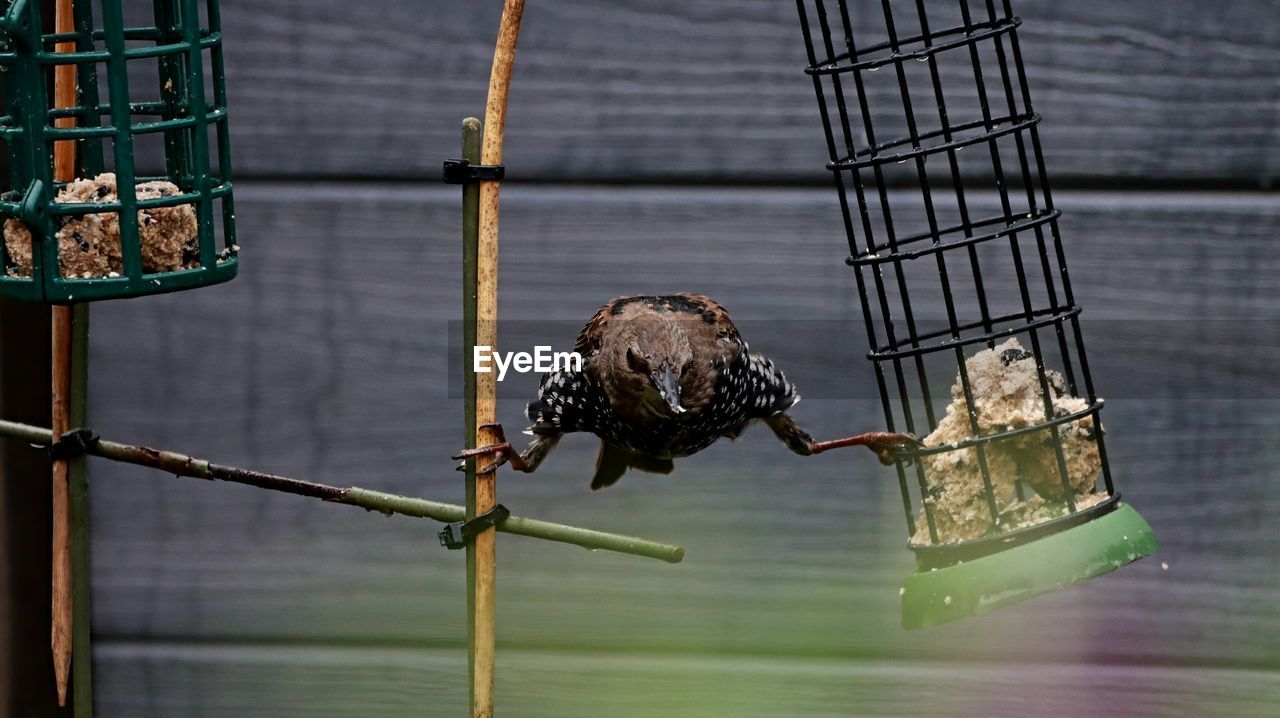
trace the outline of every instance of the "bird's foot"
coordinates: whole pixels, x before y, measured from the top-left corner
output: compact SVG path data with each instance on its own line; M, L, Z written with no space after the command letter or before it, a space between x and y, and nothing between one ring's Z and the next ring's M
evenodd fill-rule
M876 454L882 464L891 465L901 458L909 464L911 460L909 453L924 446L914 435L907 433L879 432L870 432L856 436L828 441L814 442L808 447L813 455L832 449L860 445L868 447Z
M909 433L900 433L880 432L880 436L874 438L866 445L875 452L880 462L884 465L892 465L899 459L903 460L905 464L910 465L912 461L911 453L924 447L923 443L913 435Z
M462 462L456 469L460 471L466 471L466 460L471 458L496 454L495 460L477 469L477 474L491 473L504 464L509 463L514 470L521 471L528 471L529 469L520 453L514 449L506 439L504 431L500 423L482 424L479 428L491 430L495 436L495 443L471 449L464 450L451 458Z

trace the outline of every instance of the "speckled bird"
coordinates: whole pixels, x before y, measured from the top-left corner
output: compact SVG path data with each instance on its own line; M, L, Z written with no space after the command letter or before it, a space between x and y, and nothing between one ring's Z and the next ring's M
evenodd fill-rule
M508 461L515 470L533 472L566 432L591 432L602 439L591 487L593 491L616 483L629 468L666 475L674 470L673 459L695 454L723 437L735 439L754 421L763 421L793 452L806 456L845 446L868 446L888 465L899 452L919 445L909 434L875 432L829 441L815 441L786 412L801 399L794 386L769 359L750 350L723 307L706 296L691 294L619 297L599 309L579 334L574 349L583 359L580 371L559 370L542 376L538 398L527 406L533 440L523 452L516 452L494 424L500 442L460 453L455 459L497 454L496 459L480 469L483 474Z

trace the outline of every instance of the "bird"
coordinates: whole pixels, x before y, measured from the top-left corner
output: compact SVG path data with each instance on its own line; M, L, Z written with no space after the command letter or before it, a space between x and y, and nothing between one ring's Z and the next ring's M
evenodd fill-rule
M629 468L657 474L671 474L675 459L693 455L722 438L736 439L752 422L763 422L794 453L807 456L846 446L868 446L887 466L921 444L907 433L873 432L827 441L815 441L787 412L801 399L795 387L769 358L751 350L720 303L700 294L683 293L663 296L619 296L599 309L578 335L573 349L583 358L579 367L560 368L542 375L537 398L526 408L533 440L523 452L517 452L506 439L500 423L484 425L496 434L496 443L457 453L453 458L465 462L472 457L495 457L478 471L485 474L508 462L517 471L533 473L565 434L579 431L595 434L601 441L591 485L593 491L615 484Z

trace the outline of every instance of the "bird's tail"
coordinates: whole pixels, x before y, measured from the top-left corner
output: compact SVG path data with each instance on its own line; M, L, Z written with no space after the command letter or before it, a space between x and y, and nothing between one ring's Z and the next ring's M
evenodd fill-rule
M674 470L673 460L652 457L634 453L602 441L597 458L596 469L591 485L593 491L612 485L617 482L630 467L650 473L669 474Z

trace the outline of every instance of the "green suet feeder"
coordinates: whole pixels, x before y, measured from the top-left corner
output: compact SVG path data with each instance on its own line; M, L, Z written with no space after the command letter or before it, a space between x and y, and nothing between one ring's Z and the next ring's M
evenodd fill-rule
M0 296L57 304L164 293L227 281L238 272L220 20L217 0L154 0L140 22L131 16L137 3L130 3L128 21L121 0L73 0L74 28L59 34L44 26L40 0L10 0L0 18L0 67L5 107L0 129L8 151L9 183L0 200L5 232ZM74 141L76 183L54 176L55 143ZM63 106L54 102L55 67L74 66L75 100Z
M1159 544L1139 513L1121 501L1107 458L1098 398L1089 367L1059 229L1060 212L1054 205L1016 31L1021 22L1007 1L978 7L884 0L875 9L843 0L801 0L798 4L808 58L840 204L884 415L889 428L922 436L924 447L896 466L915 569L902 586L903 625L920 628L988 611L1100 575L1154 552Z

